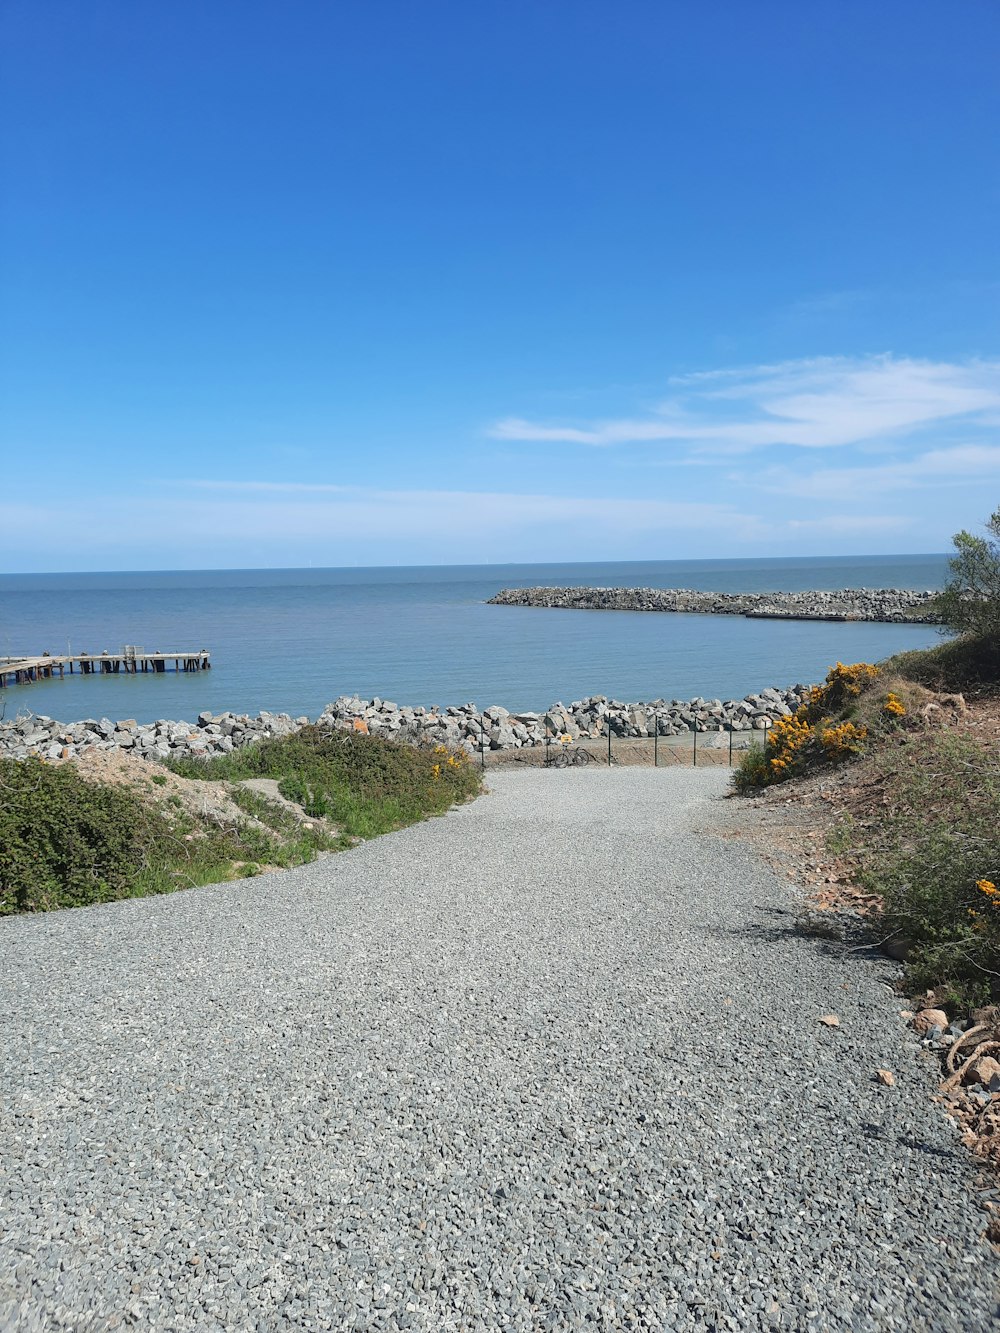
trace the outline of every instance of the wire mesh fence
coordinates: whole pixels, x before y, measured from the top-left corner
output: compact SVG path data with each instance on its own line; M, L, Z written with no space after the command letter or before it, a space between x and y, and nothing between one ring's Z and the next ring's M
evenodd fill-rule
M553 733L547 735L544 743L513 749L491 750L488 732L483 731L480 755L482 767L514 763L532 766L556 768L600 766L712 767L737 765L753 739L763 740L767 733L740 731L728 728L714 731L689 731L667 736L658 733L643 737L617 735L611 725L607 725L600 736L577 736Z

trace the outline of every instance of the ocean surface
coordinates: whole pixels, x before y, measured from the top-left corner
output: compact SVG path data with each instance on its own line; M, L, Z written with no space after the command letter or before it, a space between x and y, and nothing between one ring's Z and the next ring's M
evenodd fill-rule
M68 721L85 717L194 719L201 710L251 712L266 709L314 717L337 695L377 696L403 704L501 704L512 709L537 709L599 693L627 701L660 698L739 697L766 687L815 682L834 661L876 660L897 651L931 645L940 639L934 627L850 623L760 621L730 617L487 606L486 599L503 587L545 585L680 587L726 592L888 587L923 589L940 588L946 573L946 555L915 556L380 568L0 575L0 651L2 655L114 651L129 642L156 651L209 649L214 669L194 674L74 677L10 688L5 695L6 715L28 710Z

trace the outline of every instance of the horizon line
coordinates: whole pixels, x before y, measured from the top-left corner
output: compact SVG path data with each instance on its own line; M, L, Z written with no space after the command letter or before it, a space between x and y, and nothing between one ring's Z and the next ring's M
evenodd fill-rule
M952 558L954 551L921 551L913 552L807 555L687 557L616 559L510 561L367 565L309 565L150 567L104 569L0 571L0 587L5 579L138 574L238 573L347 572L390 570L526 568L545 566L710 564L810 563L822 561L848 561L881 562L904 560Z

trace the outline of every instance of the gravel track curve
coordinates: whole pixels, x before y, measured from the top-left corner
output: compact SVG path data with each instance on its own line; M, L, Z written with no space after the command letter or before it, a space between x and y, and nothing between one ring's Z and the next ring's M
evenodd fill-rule
M0 1060L0 1328L102 1330L577 1330L977 1330L997 1327L1000 1261L982 1239L976 1167L931 1099L933 1068L903 1026L888 986L894 966L799 936L792 929L793 892L742 843L724 838L726 773L672 768L493 772L485 797L448 815L293 871L162 897L0 922L3 1021ZM895 1070L895 1088L874 1082L877 1067ZM834 1010L839 1030L816 1021Z

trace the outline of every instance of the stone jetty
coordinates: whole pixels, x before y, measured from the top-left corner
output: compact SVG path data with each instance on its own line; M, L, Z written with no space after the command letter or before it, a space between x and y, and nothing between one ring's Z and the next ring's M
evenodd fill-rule
M442 744L475 752L482 746L497 751L544 745L547 738L568 734L574 739L597 739L611 734L617 738L672 737L692 732L705 733L764 731L775 719L792 714L809 690L805 685L781 689L769 688L737 700L696 698L688 700L666 699L630 703L595 695L566 705L560 702L543 711L512 711L496 704L482 711L474 704L432 708L403 706L377 698L363 700L357 696L343 696L326 706L316 724L416 744ZM0 756L20 759L33 755L52 761L70 759L92 749L128 751L146 760L219 755L264 739L289 735L310 723L310 718L265 712L254 715L202 712L195 723L165 720L141 725L134 720L87 719L69 724L33 714L0 722Z
M90 749L129 751L144 759L161 760L170 757L223 755L243 745L267 738L287 735L310 722L307 717L292 718L287 714L261 713L254 717L227 712L217 716L209 712L201 712L196 723L163 720L141 726L133 719L115 721L105 718L64 723L43 715L27 714L0 723L0 757L22 758L34 755L50 760L73 757Z
M730 615L758 618L808 620L937 623L941 620L933 607L937 592L896 589L845 589L837 591L811 591L755 593L717 593L686 589L561 587L537 587L518 589L503 589L487 601L494 605L596 610L615 610Z

